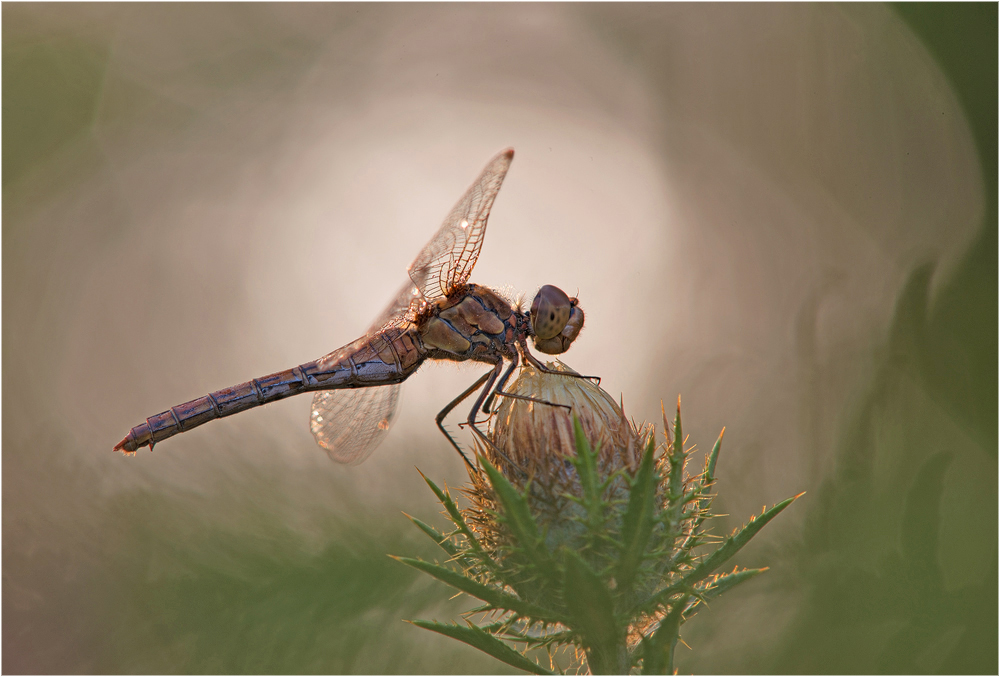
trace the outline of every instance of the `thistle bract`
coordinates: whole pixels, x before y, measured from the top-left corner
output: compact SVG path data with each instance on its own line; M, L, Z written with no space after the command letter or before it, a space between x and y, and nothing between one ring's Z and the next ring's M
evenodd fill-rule
M451 495L426 480L444 506L454 528L444 533L414 519L449 555L445 565L399 558L483 602L468 615L481 617L483 623L463 626L414 620L417 625L457 638L527 672L544 673L549 670L528 656L536 648L552 652L570 646L592 674L624 674L637 669L648 675L673 671L674 650L682 627L702 602L765 570L738 568L724 574L715 573L768 522L795 499L781 502L726 538L713 537L708 530L721 434L699 475L685 475L685 463L692 450L684 447L679 404L673 423L664 418L664 443L658 447L652 426L633 426L613 399L596 385L560 364L548 364L549 373L525 366L497 409L490 430L491 446L478 449L481 472L470 472L470 483L463 491L470 505L462 511Z

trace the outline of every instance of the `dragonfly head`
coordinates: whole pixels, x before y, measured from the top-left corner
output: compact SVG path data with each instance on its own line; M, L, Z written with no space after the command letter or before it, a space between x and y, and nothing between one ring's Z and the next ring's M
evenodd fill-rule
M530 314L534 345L537 350L543 353L556 355L566 352L582 330L584 322L584 312L579 308L577 299L568 297L560 288L546 284L537 293L531 305Z

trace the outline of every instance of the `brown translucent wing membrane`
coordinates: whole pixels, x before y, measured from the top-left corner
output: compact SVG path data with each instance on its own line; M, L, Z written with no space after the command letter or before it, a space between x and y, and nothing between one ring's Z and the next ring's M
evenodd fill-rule
M508 149L493 158L446 219L435 235L421 251L409 269L410 280L405 283L388 306L375 320L364 338L372 338L371 350L380 354L389 342L381 334L392 327L402 327L415 319L415 314L425 302L445 297L449 292L468 281L480 251L490 210L513 158L513 149ZM401 384L323 391L314 395L310 427L317 442L336 462L354 464L363 462L379 444L390 428L395 417ZM320 359L320 366L338 362L356 349L357 341Z
M411 280L407 280L380 315L375 318L367 331L368 334L374 334L385 327L394 325L400 322L412 321L414 314L410 312L412 306L416 306L413 310L418 310L424 298L418 288Z
M444 297L454 289L468 281L481 249L491 208L513 158L514 149L507 149L493 158L447 217L438 231L423 249L409 269L410 278L426 299L433 301Z
M310 428L317 443L326 450L331 459L340 463L358 464L364 461L377 447L391 427L396 414L401 383L382 386L322 391L314 395L310 419ZM378 353L388 341L378 332L392 327L405 325L411 320L410 307L422 303L421 293L408 279L381 314L375 318L366 335L372 339L372 349ZM320 359L320 368L338 362L352 352L356 342L332 352Z
M326 450L331 459L339 463L358 464L364 461L381 442L391 426L396 413L401 384L361 388L321 391L314 396L310 420L310 428L317 443Z

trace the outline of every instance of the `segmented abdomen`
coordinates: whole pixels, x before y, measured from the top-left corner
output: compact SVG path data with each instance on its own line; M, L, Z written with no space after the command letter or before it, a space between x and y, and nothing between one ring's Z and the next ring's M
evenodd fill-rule
M420 343L414 339L413 328L388 328L372 336L359 339L318 360L217 391L171 408L147 419L145 423L133 427L128 434L114 449L131 452L147 445L151 447L160 441L213 420L305 392L343 388L385 385L401 382L415 370L424 357Z

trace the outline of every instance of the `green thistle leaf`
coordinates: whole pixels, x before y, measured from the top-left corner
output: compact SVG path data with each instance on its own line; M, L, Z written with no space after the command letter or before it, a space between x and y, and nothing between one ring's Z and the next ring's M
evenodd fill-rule
M492 635L472 625L463 626L418 620L408 621L419 627L439 633L466 643L482 651L507 664L533 674L544 675L552 674Z
M655 521L654 516L656 489L659 478L654 466L655 441L650 439L639 468L631 485L628 506L623 518L622 537L622 547L617 568L616 579L620 591L625 595L631 586L635 575L642 562Z
M596 454L586 437L578 417L574 412L573 417L574 434L577 454L572 461L577 470L583 492L583 502L588 514L592 514L600 502L599 492L598 488L600 483L598 477L596 466Z
M508 594L495 587L479 583L452 569L417 559L402 557L391 556L393 559L422 571L459 590L484 601L498 610L509 610L520 616L544 621L552 623L560 622L562 619L542 608Z
M544 547L536 523L526 500L501 473L482 457L481 462L503 510L503 518L510 531L515 544L525 552L528 559L546 579L554 583L557 579L553 562Z
M756 518L752 518L741 530L732 536L728 537L722 545L698 565L684 580L692 584L704 578L721 566L738 552L769 522L803 494L799 494L777 504Z
M450 557L455 558L461 556L458 550L449 540L450 537L443 534L433 527L419 519L403 512L405 516L426 534L432 538Z
M616 654L624 628L617 621L614 611L614 603L609 590L597 575L577 553L565 550L565 578L563 596L570 617L565 624L577 632L588 650L588 661L593 674L604 674L616 672L613 668L617 665Z
M449 493L442 491L427 477L420 473L423 478L445 508L450 518L460 532L467 540L469 546L480 562L490 568L495 570L495 563L484 550L466 523L460 511Z
M685 454L683 447L684 442L682 428L679 395L676 414L673 426L674 433L672 442L668 448L667 458L669 467L667 480L670 505L666 515L668 519L671 533L676 531L679 525L684 505L681 499L683 495ZM661 412L663 416L665 429L668 425L664 409L661 403Z
M771 520L803 494L799 494L777 504L757 518L753 519L736 534L726 539L721 546L693 569L678 582L660 591L647 600L634 606L628 613L633 616L650 612L654 609L667 603L670 598L686 591L693 592L697 583L708 576L732 557Z
M704 587L700 592L704 598L709 599L716 597L732 589L738 585L768 570L768 567L753 569L745 569L733 572L729 574L720 575Z
M671 610L661 621L658 628L651 636L644 638L641 644L642 649L643 665L642 674L673 674L673 651L679 636L680 625L683 621L683 614L690 596L685 595L673 604Z
M715 443L707 461L703 486L710 487L715 481L715 469L719 456L725 428L723 428Z

